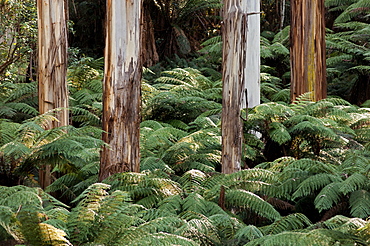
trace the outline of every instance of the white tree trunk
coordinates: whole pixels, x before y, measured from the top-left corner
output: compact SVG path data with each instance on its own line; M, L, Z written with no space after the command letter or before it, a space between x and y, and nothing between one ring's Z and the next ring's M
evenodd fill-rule
M260 104L260 0L244 0L246 1L241 1L243 10L247 12L248 17L247 22L248 24L247 29L246 48L247 50L245 72L244 70L245 82L245 97L243 97L242 108L252 108Z
M57 108L64 108L56 113L57 121L50 122L49 128L68 125L69 121L68 112L68 92L66 79L67 63L67 28L66 24L67 16L67 6L65 0L37 0L38 26L38 82L39 110L40 114L44 113ZM51 184L50 165L41 166L39 181L42 189Z
M107 0L106 37L104 86L103 101L103 140L111 147L102 149L100 167L99 180L103 180L113 174L123 172L129 171L140 172L139 136L140 122L140 91L142 68L140 54L141 49L140 34L141 30L140 21L141 16L142 0Z

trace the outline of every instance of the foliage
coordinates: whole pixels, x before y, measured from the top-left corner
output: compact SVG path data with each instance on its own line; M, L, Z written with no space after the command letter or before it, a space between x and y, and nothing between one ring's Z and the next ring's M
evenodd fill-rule
M341 1L334 1L330 0L325 2L330 11L335 13L340 10L340 14L336 18L334 22L335 31L327 33L327 48L329 57L327 61L329 81L331 81L329 91L343 97L351 102L359 105L363 103L368 99L367 94L368 89L366 85L369 81L370 73L369 55L370 48L368 41L370 35L369 10L369 5L368 1L359 0Z
M21 77L31 76L33 67L33 63L28 56L35 57L33 53L36 46L37 23L36 5L35 1L28 0L24 1L14 0L8 1L1 1L0 6L0 79L8 81L17 81ZM29 67L27 63L31 63Z
M3 126L7 127L4 131L0 149L0 155L1 165L4 171L8 171L14 175L19 175L30 178L34 175L35 170L43 164L52 165L55 172L69 173L81 168L91 162L96 162L99 157L99 152L100 148L103 143L100 139L101 130L89 126L78 128L70 126L54 128L46 131L45 128L51 121L56 120L53 116L53 112L48 112L44 114L34 117L19 124L3 122Z

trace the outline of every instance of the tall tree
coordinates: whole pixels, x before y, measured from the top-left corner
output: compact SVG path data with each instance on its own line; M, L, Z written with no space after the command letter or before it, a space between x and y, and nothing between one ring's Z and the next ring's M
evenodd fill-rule
M311 99L314 101L320 100L326 97L327 90L326 77L326 60L325 37L324 0L292 0L291 3L291 59L291 100L293 101L299 96L307 92L311 92Z
M222 75L223 79L222 108L222 121L221 125L222 135L222 173L232 173L241 170L241 161L243 136L241 114L242 103L245 92L245 68L247 52L246 46L247 30L247 20L246 5L241 4L242 0L225 0L222 11L223 17L222 35L223 43L223 68Z
M38 26L38 84L39 110L40 114L44 113L57 108L63 108L56 113L57 121L50 122L48 126L49 129L56 127L68 125L69 119L67 108L68 108L68 92L66 80L67 62L67 27L66 23L67 19L67 0L37 0ZM39 180L41 187L44 188L52 183L51 169L50 165L44 165L40 167Z
M244 85L246 90L243 97L242 108L252 108L260 104L260 38L260 0L251 0L247 1L241 1L242 7L245 11L248 11L247 16L247 34L245 47L247 51L246 58L246 63L244 69L245 70L243 76L245 77L245 81Z
M140 58L141 44L140 40L141 36L141 27L140 22L142 6L142 0L107 0L105 64L104 79L103 106L103 139L109 146L102 149L101 158L99 180L103 180L113 174L127 171L140 172L139 136L140 122L140 90L142 71L142 63Z

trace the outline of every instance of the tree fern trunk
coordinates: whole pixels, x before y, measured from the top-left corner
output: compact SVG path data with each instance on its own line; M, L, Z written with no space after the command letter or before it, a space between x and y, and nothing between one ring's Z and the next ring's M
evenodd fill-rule
M293 0L291 3L291 85L291 100L293 101L299 96L304 93L311 92L311 100L316 101L326 98L326 92L327 88L326 81L326 63L325 40L324 0Z
M64 0L37 0L38 24L38 85L39 109L40 115L56 108L64 108L56 113L57 121L50 122L48 128L50 128L68 125L69 121L68 110L68 92L66 80L67 62L67 29L66 25L67 15L67 2ZM51 167L47 165L40 167L39 180L42 189L51 184L52 180L50 171Z
M245 94L244 90L245 84L244 68L246 63L246 57L247 51L246 47L247 27L247 13L242 7L241 0L224 0L222 33L223 43L223 88L222 111L222 173L231 173L241 170L241 165L242 143L243 137L241 115L241 108L243 97Z
M99 180L103 180L113 174L123 172L131 171L136 172L140 172L139 136L140 120L140 88L142 69L140 54L140 24L142 0L107 0L106 34L105 67L103 101L103 139L110 147L103 148L101 155L101 159L99 176Z

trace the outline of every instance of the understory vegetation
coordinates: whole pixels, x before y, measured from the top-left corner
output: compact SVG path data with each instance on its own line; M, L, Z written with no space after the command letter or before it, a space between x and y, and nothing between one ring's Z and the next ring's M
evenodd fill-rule
M140 131L141 172L116 174L99 183L99 152L104 144L101 138L103 59L85 56L76 49L70 49L70 59L68 72L70 125L47 130L43 126L54 119L56 110L39 115L37 109L37 82L28 76L30 61L24 56L10 62L0 59L0 65L8 63L0 73L0 245L8 245L137 245L245 245L249 246L314 245L370 245L370 102L358 93L370 89L370 41L369 2L364 0L335 1L327 0L326 4L329 12L336 16L327 33L328 98L317 102L311 102L308 94L301 95L296 101L290 103L289 25L277 31L265 30L261 33L261 104L251 109L244 110L244 138L242 171L231 174L221 174L221 113L222 77L220 73L222 45L220 36L214 35L204 42L202 48L188 56L175 55L143 70L142 91L142 119ZM38 187L38 169L45 164L52 165L56 179L45 191ZM30 22L26 22L21 35L33 38ZM32 4L26 1L30 6L22 17L34 20ZM7 54L9 46L0 43L0 54ZM25 50L32 40L23 39ZM1 12L4 1L0 1Z

